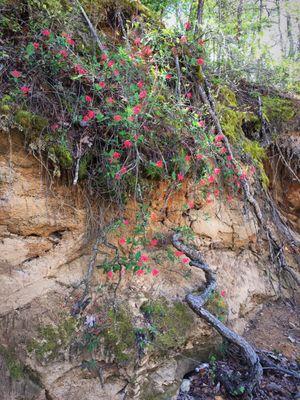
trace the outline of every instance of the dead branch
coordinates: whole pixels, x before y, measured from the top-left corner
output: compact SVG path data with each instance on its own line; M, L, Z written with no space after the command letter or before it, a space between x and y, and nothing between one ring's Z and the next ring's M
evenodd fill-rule
M239 388L244 387L247 394L251 396L254 389L259 383L263 373L263 370L258 355L250 344L243 338L227 327L217 318L207 310L204 307L212 292L216 287L216 280L215 275L209 266L202 260L202 256L200 252L184 244L181 240L181 234L173 234L172 241L174 247L183 252L191 259L190 264L204 271L206 280L206 286L204 291L200 294L196 295L192 294L187 294L186 299L187 303L196 314L204 319L215 329L220 333L222 337L238 347L241 351L249 368L248 376L236 388L236 383L233 382L232 378L226 375L220 376L220 379L229 393L232 393Z

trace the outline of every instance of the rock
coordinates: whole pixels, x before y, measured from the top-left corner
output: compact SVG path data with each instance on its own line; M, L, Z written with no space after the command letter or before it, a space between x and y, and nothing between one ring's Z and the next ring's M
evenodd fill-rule
M186 393L188 393L190 391L191 385L191 381L188 379L183 379L183 380L180 387L181 392Z

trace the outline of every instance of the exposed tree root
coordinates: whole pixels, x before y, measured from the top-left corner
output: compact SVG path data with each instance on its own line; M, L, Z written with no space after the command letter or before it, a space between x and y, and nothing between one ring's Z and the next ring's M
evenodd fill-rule
M253 390L259 383L263 373L263 370L258 356L256 352L250 344L245 339L234 332L227 327L212 314L207 310L204 307L214 289L216 288L216 278L214 273L208 265L203 260L200 252L184 244L181 240L181 235L177 233L173 235L172 240L174 247L183 252L191 259L190 264L204 271L206 280L206 286L203 292L197 295L189 294L186 296L186 300L190 307L196 314L204 319L215 329L220 333L222 337L238 347L241 351L249 368L248 374L242 382L232 378L232 377L225 374L219 376L220 381L223 383L227 391L232 394L241 392L241 387L251 397Z

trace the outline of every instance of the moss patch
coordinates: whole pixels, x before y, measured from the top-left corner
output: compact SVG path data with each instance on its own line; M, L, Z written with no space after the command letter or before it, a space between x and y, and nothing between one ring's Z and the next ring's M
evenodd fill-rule
M16 356L15 352L11 349L5 348L6 347L0 345L0 353L4 359L7 367L9 371L10 377L14 380L19 380L24 377L24 365L20 362Z
M161 298L154 301L150 301L143 304L140 309L149 325L148 331L147 333L152 343L153 349L155 351L159 351L160 354L164 354L171 349L180 348L185 343L189 331L194 320L193 315L188 306L181 302L176 302L170 305L165 298Z
M283 122L287 122L293 118L296 114L296 108L291 100L285 99L278 97L263 96L262 98L263 110L264 116L268 122L273 122L278 123Z
M53 325L46 325L38 327L38 333L37 337L31 341L27 347L27 350L32 353L34 353L39 361L47 362L56 358L60 350L66 348L70 343L73 335L77 326L77 322L74 318L68 317L57 326Z
M28 111L24 110L18 110L15 115L15 121L21 128L25 133L30 135L30 137L35 138L48 126L48 121L47 119L37 115L33 114Z
M224 322L227 320L228 314L228 306L226 302L223 297L219 294L220 293L216 291L214 292L213 292L205 306L206 309L214 315L221 321Z

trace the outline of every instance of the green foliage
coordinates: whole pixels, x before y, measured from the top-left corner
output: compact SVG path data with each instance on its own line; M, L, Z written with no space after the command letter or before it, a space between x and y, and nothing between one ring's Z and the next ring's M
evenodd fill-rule
M226 322L228 314L228 306L226 302L223 297L222 297L218 291L214 291L210 297L208 301L205 306L208 311L209 311L214 315L222 322Z
M296 108L291 100L285 99L278 97L262 96L263 111L264 115L267 121L274 123L288 122L290 120L295 116L296 112Z
M69 346L74 333L75 333L78 322L72 317L68 317L57 325L43 325L38 327L38 332L37 338L32 339L32 341L28 344L27 349L30 352L34 353L37 358L40 362L47 362L56 358L59 353L61 349L64 349Z

